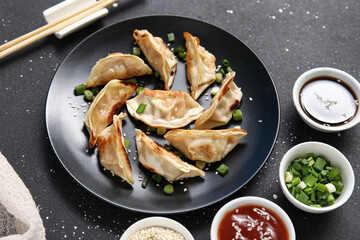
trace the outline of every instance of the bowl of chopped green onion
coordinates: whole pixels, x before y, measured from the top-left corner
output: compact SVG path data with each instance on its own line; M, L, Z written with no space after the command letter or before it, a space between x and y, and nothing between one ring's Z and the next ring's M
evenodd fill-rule
M343 205L350 197L353 191L355 182L354 173L351 165L347 158L337 149L327 144L319 142L304 142L292 147L284 156L280 164L279 173L280 184L283 192L289 201L301 210L311 213L323 213L331 211Z

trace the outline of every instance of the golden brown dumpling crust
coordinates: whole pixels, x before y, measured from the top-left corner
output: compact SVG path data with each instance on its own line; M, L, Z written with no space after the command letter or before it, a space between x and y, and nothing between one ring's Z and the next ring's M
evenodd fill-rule
M200 41L198 37L193 37L189 32L184 32L183 35L186 41L185 45L187 50L186 57L187 73L187 77L189 82L191 86L191 96L196 100L206 88L210 86L214 82L216 78L215 71L215 63L216 59L214 55L208 52L204 47L200 46Z
M171 182L186 178L200 176L204 176L205 172L200 169L181 160L177 155L166 149L148 137L145 133L138 129L135 129L136 135L136 142L139 162L146 168L151 171L163 176L170 182Z
M84 121L90 135L89 144L91 148L95 147L97 140L98 135L110 124L113 119L113 115L118 114L121 108L125 102L137 89L137 85L133 83L128 81L118 80L112 80L106 84L106 85L97 95L91 104L88 111Z
M146 30L134 30L133 36L135 40L141 49L150 65L157 71L159 72L161 78L164 82L164 89L169 90L173 83L177 66L177 62L173 54L161 38L157 37L154 37L151 33Z
M97 144L98 146L100 157L100 162L103 167L125 180L130 184L134 184L134 179L133 174L126 150L124 144L124 138L122 132L122 121L126 116L127 114L121 113L118 115L113 115L113 124L102 131L98 138Z
M235 76L235 71L227 74L225 79L223 80L222 85L220 89L213 99L211 103L210 108L203 113L195 122L195 129L211 129L219 126L226 125L230 120L232 116L232 112L238 108L240 104L243 95L240 89L236 85L233 80Z
M144 89L134 98L126 101L127 108L130 114L137 119L140 120L150 126L158 128L158 127L170 129L183 127L187 125L198 118L205 109L190 96L187 92L181 91L176 91L154 90ZM147 105L144 111L140 114L136 112L137 108L142 103Z
M152 75L152 70L145 63L142 59L134 55L119 53L113 53L102 59L100 59L92 69L89 77L85 85L86 88L97 86L105 84L111 80L116 79L122 80L134 77L145 75Z
M198 160L210 163L222 160L229 152L235 148L240 141L247 133L245 130L239 129L232 129L210 130L190 130L176 129L168 132L164 135L165 139L173 146L186 156L188 159L196 161Z

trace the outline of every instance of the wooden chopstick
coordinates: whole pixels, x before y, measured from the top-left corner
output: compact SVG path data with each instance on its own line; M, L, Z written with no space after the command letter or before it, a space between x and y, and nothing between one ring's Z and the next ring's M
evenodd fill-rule
M60 30L88 16L118 1L119 0L100 0L90 5L79 11L68 16L64 17L28 33L9 42L0 46L0 59L5 57L33 43Z

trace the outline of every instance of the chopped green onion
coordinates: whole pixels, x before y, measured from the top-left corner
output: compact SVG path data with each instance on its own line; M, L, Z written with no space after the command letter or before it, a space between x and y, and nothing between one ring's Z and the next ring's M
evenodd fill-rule
M124 146L127 147L129 147L130 143L128 139L127 141L125 138L124 142Z
M179 58L181 59L185 59L186 57L186 52L180 52L178 55Z
M225 176L229 171L229 169L225 164L221 164L216 170L223 176Z
M224 77L226 74L223 68L222 69L221 67L220 72Z
M137 84L137 79L135 78L131 78L127 80L131 82Z
M146 82L142 79L138 79L137 82L139 83L136 83L140 86L144 87L145 83Z
M235 121L239 121L242 120L242 113L240 109L238 109L234 111L233 114L233 118Z
M133 55L140 56L141 54L141 49L138 47L133 47Z
M230 68L232 67L227 67L226 70L226 72L230 73L228 72L232 72L234 71Z
M136 111L136 112L140 114L143 113L143 112L145 109L147 105L148 104L145 104L141 103L138 107Z
M175 41L175 37L174 33L169 33L167 34L168 40L168 42L172 42L171 43Z
M174 49L174 53L177 55L181 52L185 52L186 50L183 46L179 46Z
M83 92L87 89L86 88L84 84L81 84L75 87L75 94L77 95L81 95L85 93Z
M220 83L221 82L223 78L223 74L221 72L217 72L219 73L216 73L216 82Z
M145 89L144 88L143 86L138 86L136 90L136 94L138 94Z
M164 178L160 175L155 173L155 174L152 175L152 179L159 183L161 183L163 179Z
M294 159L286 169L285 176L285 184L294 198L307 205L315 207L325 207L334 204L336 199L341 193L343 189L343 185L339 171L336 167L330 165L326 160L319 156L315 157L313 153L306 154L306 158L302 157ZM290 183L290 174L294 175Z
M96 87L92 87L91 90L92 91L94 96L98 94L99 92L99 88L95 86Z
M222 63L225 68L229 67L229 61L227 59L223 59Z
M145 177L143 180L141 185L143 189L144 187L144 190L147 186L149 182L149 179Z
M174 193L174 190L173 185L169 184L168 184L164 186L163 190L166 194L170 195Z
M201 168L199 169L204 169L206 165L206 163L202 161L198 160L197 162L196 160L196 167Z
M338 177L339 171L339 170L335 167L331 170L330 171L327 176L327 177L330 181L334 179L337 175Z
M317 157L315 160L315 165L314 163L313 168L319 172L322 170L323 170L324 166L326 165L326 161L322 158L321 157Z
M160 78L160 73L157 71L155 71L154 74L154 76L158 78L159 76Z
M85 90L84 92L84 96L86 100L91 101L92 100L94 95L92 91L88 90Z
M154 87L153 91L154 90L163 90L164 88L164 86L162 82L158 82Z
M156 128L149 126L147 126L147 131L154 132L156 131Z
M157 128L157 134L160 135L164 135L166 132L166 128Z

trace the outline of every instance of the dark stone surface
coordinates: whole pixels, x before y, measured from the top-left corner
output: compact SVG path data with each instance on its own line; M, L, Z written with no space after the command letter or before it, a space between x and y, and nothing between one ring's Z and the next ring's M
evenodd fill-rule
M360 196L359 185L359 141L360 135L359 126L340 133L328 134L314 131L302 122L293 106L291 94L293 83L300 74L309 69L321 66L337 67L360 79L360 14L360 2L356 0L337 1L333 0L305 1L266 1L262 0L246 1L224 1L206 0L190 1L141 0L135 1L125 0L119 2L116 8L110 7L110 14L101 20L61 40L50 36L0 61L0 150L7 158L31 192L39 208L45 226L48 239L118 239L126 228L136 221L151 215L131 212L110 205L93 196L75 182L58 161L52 149L47 136L44 111L47 90L56 69L67 54L85 37L104 26L126 19L144 15L165 14L185 16L206 21L230 32L251 47L263 62L272 76L279 95L281 114L280 130L276 144L269 159L256 176L243 188L229 198L212 206L189 213L168 216L184 224L197 239L208 239L212 219L219 208L228 201L237 197L252 195L263 197L271 200L283 208L292 219L297 232L297 239L358 239L360 234L359 225L360 212L358 202ZM345 205L333 212L317 215L306 213L294 207L281 192L278 180L278 169L280 160L287 150L295 144L311 140L321 141L332 145L340 150L349 160L355 172L356 182L353 195ZM2 44L45 24L42 11L60 1L38 0L29 1L19 0L1 0L0 5L0 43Z

